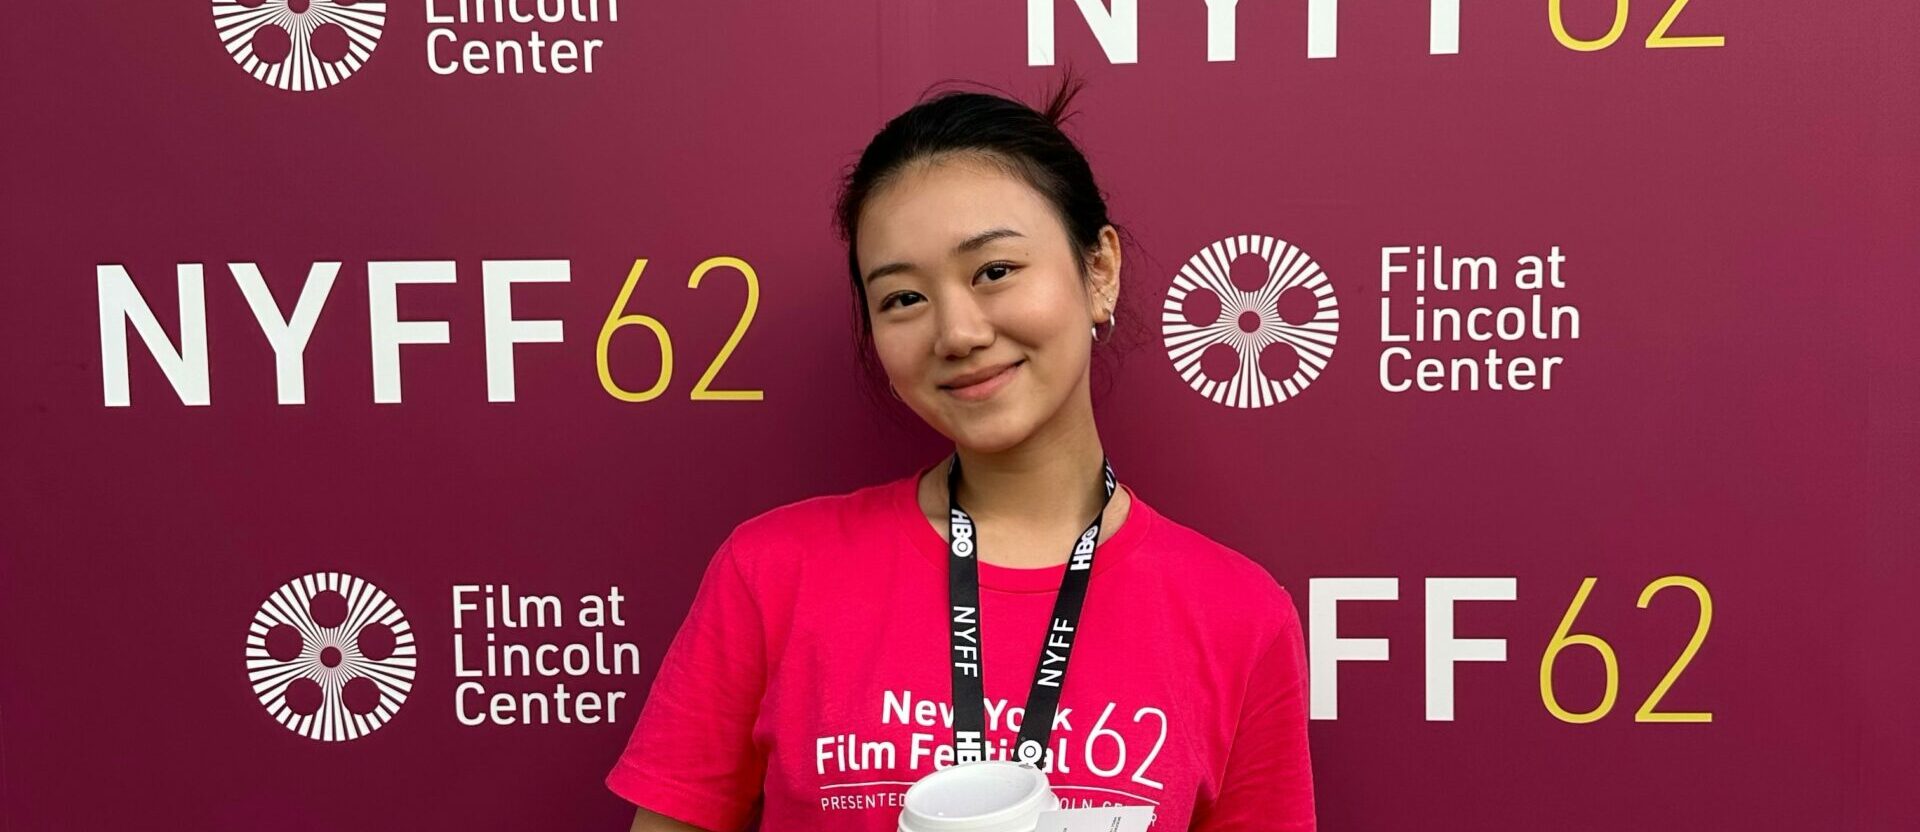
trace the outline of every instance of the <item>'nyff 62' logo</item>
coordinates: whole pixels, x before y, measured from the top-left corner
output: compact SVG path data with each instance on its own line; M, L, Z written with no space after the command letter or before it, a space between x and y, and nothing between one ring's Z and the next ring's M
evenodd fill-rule
M416 641L402 612L384 592L360 578L340 573L313 573L292 581L275 591L259 608L247 637L246 658L250 684L270 715L288 729L317 741L355 740L383 726L406 700L416 673Z
M215 25L222 44L238 65L259 80L283 90L310 92L340 83L365 64L379 40L385 23L386 3L361 0L214 0L212 4Z

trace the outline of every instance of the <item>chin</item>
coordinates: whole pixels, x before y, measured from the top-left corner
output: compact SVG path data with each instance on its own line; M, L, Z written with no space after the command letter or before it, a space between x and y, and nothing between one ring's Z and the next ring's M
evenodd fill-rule
M985 418L977 417L951 424L945 433L956 445L974 453L993 454L1015 447L1032 435L1032 426L1025 420L1003 415Z

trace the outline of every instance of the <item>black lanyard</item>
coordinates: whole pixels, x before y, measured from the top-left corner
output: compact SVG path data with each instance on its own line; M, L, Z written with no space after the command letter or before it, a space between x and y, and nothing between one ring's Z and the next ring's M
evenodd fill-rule
M964 763L985 759L985 726L976 527L956 498L961 465L956 452L948 475L950 566L949 575L954 739L957 762ZM1057 597L1046 640L1024 712L1015 758L1022 764L1037 766L1042 758L1060 700L1061 690L1087 589L1104 513L1117 487L1109 461L1103 456L1101 473L1106 497L1090 525L1075 543Z

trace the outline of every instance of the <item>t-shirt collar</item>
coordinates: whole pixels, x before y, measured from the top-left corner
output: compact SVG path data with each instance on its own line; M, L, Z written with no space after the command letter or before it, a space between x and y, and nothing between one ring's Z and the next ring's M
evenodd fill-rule
M920 509L917 493L919 478L942 463L936 461L889 485L891 508L898 521L897 525L910 547L924 555L936 566L946 569L949 550L943 533L931 525ZM1018 593L1041 593L1058 591L1067 564L1036 568L1017 568L982 562L977 563L982 588ZM1132 500L1125 521L1095 551L1093 575L1100 574L1130 554L1153 521L1155 514L1130 487L1121 484ZM1067 541L1062 544L1063 554L1072 542Z

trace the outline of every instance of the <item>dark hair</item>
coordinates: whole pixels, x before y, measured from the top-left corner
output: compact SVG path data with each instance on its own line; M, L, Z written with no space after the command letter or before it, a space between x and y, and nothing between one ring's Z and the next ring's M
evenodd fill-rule
M847 247L848 274L852 288L855 354L869 382L869 393L887 402L885 373L875 353L865 285L861 277L857 253L857 231L861 212L869 197L915 162L958 153L973 155L998 166L1029 185L1045 198L1066 230L1083 280L1103 227L1112 224L1125 244L1132 236L1108 217L1106 198L1097 185L1086 158L1060 127L1073 113L1067 109L1084 84L1069 71L1047 98L1045 110L1037 110L1008 95L983 92L953 91L926 98L885 124L845 175L836 210L838 230ZM1115 321L1136 319L1128 314Z

